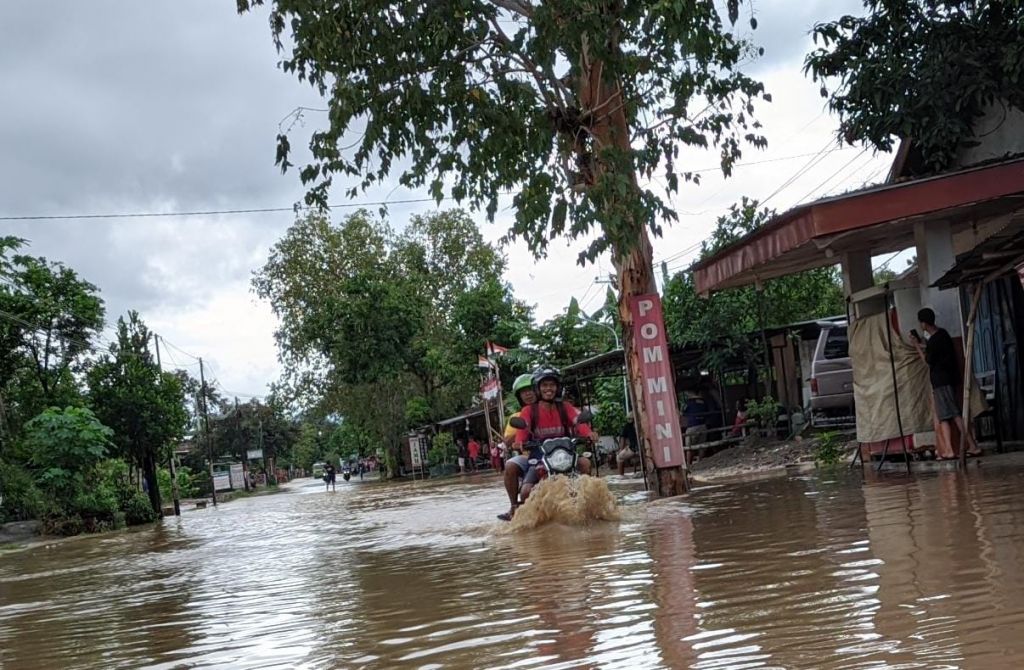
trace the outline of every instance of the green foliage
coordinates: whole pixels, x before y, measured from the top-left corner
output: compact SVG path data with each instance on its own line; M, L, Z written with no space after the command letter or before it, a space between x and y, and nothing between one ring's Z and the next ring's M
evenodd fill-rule
M123 510L125 521L129 526L136 525L142 525L151 523L157 520L158 516L157 512L153 509L149 498L141 491L135 491L127 500L123 506Z
M44 509L45 505L43 495L36 486L31 473L21 466L0 459L0 493L3 499L0 503L0 523L24 520L36 518Z
M836 432L828 431L818 435L816 444L814 448L814 457L817 464L827 466L833 466L840 462L842 455L842 449Z
M25 429L24 443L31 456L31 465L36 470L39 487L63 510L74 510L74 501L86 488L85 476L106 454L111 445L112 430L102 424L89 409L69 407L64 409L50 408L27 423Z
M411 397L406 403L405 414L406 424L413 427L423 425L429 422L431 418L431 414L429 401L425 398L421 396Z
M232 406L219 416L211 418L211 438L215 457L229 455L242 460L249 449L263 448L264 458L275 458L281 454L287 455L298 438L299 426L287 416L283 407L275 403L265 404L255 398L246 403Z
M747 404L747 420L752 422L762 428L771 428L776 425L778 418L778 402L770 395L765 397L760 401L750 400Z
M125 523L125 515L121 511L116 491L108 487L102 487L92 486L88 490L79 492L74 501L72 511L74 515L81 519L86 532L98 532L122 527Z
M618 436L625 422L625 413L622 378L617 378L598 379L594 385L595 398L594 405L596 410L593 427L599 435Z
M108 459L97 465L92 476L96 489L104 491L115 500L117 508L124 521L128 525L137 525L154 522L159 515L153 508L149 499L131 480L129 475L130 465L121 459Z
M181 438L188 420L180 377L173 373L162 373L150 353L151 334L136 312L129 312L128 319L119 318L117 342L111 344L110 352L98 361L88 374L91 404L103 422L114 430L113 440L117 454L142 469L149 485L149 496L153 510L159 515L161 502L156 472L157 465L168 458L172 444Z
M182 466L176 469L179 497L183 499L193 497L198 493L194 484L192 472L188 467ZM172 480L171 475L169 470L165 468L158 469L158 480L162 499L169 500L173 498Z
M344 417L346 446L336 448L343 454L383 447L395 456L406 430L461 411L477 389L476 357L489 339L514 347L519 341L501 338L519 337L529 329L529 309L512 299L510 287L501 280L502 260L496 249L484 241L469 216L457 210L413 218L401 236L363 210L334 225L315 213L298 220L275 246L266 265L255 275L254 289L269 302L282 323L276 335L284 364L287 393L317 416Z
M973 141L975 121L991 106L1006 103L1024 109L1024 33L1020 30L1024 15L1024 4L997 0L866 0L866 17L845 16L833 22L814 26L813 38L823 46L809 53L805 68L824 83L820 91L840 118L839 135L849 143L864 141L880 151L891 151L894 139L912 138L924 162L924 171L940 170L950 166L959 150Z
M310 146L312 161L298 172L308 190L306 203L325 205L335 175L359 180L347 191L351 197L399 172L398 183L407 188L427 187L436 199L449 195L495 217L501 193L514 192L515 221L509 235L525 240L535 253L543 254L552 239L587 237L598 226L594 242L584 255L590 259L611 246L620 252L633 246L644 226L658 234L661 223L677 217L655 192L637 187L637 176L663 175L671 192L697 176L678 167L679 151L686 146L716 148L727 175L744 142L764 147L751 113L764 88L738 70L755 50L728 28L713 0L680 3L622 2L597 5L590 1L472 0L445 2L355 0L334 6L310 0L269 0L273 38L283 57L281 68L308 82L328 100L327 127L314 133ZM278 135L277 163L285 170L292 168L289 137ZM737 21L739 0L728 0L728 22ZM265 0L237 0L242 13Z
M291 452L287 458L291 465L309 471L312 467L313 463L319 460L320 448L318 444L318 429L315 425L306 423L301 426L298 437L292 447Z
M664 298L666 329L670 340L674 345L699 347L704 351L703 364L710 369L720 369L726 362L737 359L753 364L761 359L763 349L758 339L752 336L760 330L762 315L766 328L841 314L845 311L842 289L837 270L830 267L811 270L764 282L762 296L752 287L729 289L704 297L698 296L692 274L688 271L677 274L666 284ZM701 258L707 258L741 237L762 227L775 216L775 211L758 207L758 202L744 197L741 202L733 205L728 214L719 218L715 229L702 246Z
M427 451L427 457L428 465L432 467L454 463L457 457L457 448L451 433L445 432L441 432L433 437L431 448Z
M0 415L0 449L8 455L24 423L50 406L82 405L82 400L76 378L92 348L91 341L103 327L104 308L95 286L79 278L74 271L61 264L17 253L24 241L13 237L0 237L0 309L9 316L0 319L0 393L5 409Z
M373 453L375 445L371 431L359 425L354 421L346 420L336 427L331 433L327 442L328 448L331 452L340 454L347 459L353 457L364 457Z
M530 336L531 345L541 354L539 362L559 366L564 366L610 350L615 349L615 337L609 329L612 325L602 326L587 320L576 299L572 298L566 310L538 326Z

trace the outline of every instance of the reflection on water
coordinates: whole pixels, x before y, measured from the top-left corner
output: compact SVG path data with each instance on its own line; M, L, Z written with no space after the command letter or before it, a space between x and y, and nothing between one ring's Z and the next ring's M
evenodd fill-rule
M1011 668L1024 666L1024 556L1024 468L989 464L965 476L954 472L861 481L859 474L797 477L699 489L685 499L645 505L633 489L613 488L625 501L621 520L578 527L551 525L511 534L491 521L506 506L497 480L385 486L349 484L328 495L315 483L287 494L242 500L167 521L153 529L89 538L0 557L0 664L5 668L248 668L531 668Z

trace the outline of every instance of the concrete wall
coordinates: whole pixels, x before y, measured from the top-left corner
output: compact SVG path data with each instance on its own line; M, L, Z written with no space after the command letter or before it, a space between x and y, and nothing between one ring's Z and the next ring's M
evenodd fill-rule
M975 136L980 145L972 147L964 147L959 151L956 162L959 167L965 167L1015 154L1024 153L1024 112L1000 101L990 106L975 125Z
M953 245L953 238L949 222L933 221L930 222L919 222L915 224L915 239L917 250L918 274L920 285L920 302L922 307L930 307L935 311L937 325L944 328L955 338L962 337L962 322L958 294L955 289L939 290L930 286L954 266L956 258Z

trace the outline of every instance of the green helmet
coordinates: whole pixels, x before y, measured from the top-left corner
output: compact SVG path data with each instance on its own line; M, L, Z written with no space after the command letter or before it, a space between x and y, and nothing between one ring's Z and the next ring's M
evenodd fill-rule
M519 395L522 390L528 389L532 389L532 374L522 374L515 379L512 387L513 393L522 406L523 403Z

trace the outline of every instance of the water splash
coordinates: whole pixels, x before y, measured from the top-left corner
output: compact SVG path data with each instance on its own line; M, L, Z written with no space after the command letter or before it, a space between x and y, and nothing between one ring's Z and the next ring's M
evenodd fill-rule
M614 498L605 481L585 475L575 478L556 475L543 481L534 488L526 503L518 509L511 523L511 529L515 531L532 529L551 522L569 525L586 525L595 521L616 521L621 518Z

